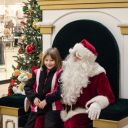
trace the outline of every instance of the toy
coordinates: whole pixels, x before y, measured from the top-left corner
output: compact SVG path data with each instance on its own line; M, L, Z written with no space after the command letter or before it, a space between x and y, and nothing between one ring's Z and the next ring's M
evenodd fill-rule
M15 85L12 89L14 93L15 94L20 94L25 95L24 88L25 84L29 78L30 79L32 76L32 74L26 71L22 71L20 75L19 75L17 79L21 82L21 83L16 86Z

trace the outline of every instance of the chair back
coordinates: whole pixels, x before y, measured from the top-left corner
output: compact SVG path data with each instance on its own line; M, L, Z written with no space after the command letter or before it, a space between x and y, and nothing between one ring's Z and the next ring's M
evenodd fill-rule
M98 22L90 20L77 20L79 21L75 21L68 24L61 29L56 36L53 42L53 47L57 47L60 52L62 59L66 59L65 58L68 54L69 48L73 47L75 44L79 42L84 38L86 39L96 47L98 53L98 57L97 60L100 64L100 65L104 67L107 73L108 78L110 82L111 86L116 98L120 97L119 96L119 56L119 49L116 41L113 35L112 34L105 26Z

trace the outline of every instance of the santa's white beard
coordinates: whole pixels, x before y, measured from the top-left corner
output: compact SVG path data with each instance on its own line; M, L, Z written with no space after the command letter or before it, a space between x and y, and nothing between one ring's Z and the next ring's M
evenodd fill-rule
M64 70L61 77L62 79L62 84L63 82L62 88L62 92L63 102L66 104L71 105L76 103L77 99L80 95L82 92L82 88L88 87L87 86L89 82L88 80L89 74L92 69L92 65L88 62L84 60L85 61L79 60L75 62L74 63L74 59L71 57L69 57L66 62L66 64L64 68Z

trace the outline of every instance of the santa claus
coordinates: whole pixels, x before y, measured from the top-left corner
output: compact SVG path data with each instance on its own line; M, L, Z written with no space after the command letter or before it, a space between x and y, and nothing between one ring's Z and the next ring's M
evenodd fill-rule
M98 119L100 114L101 110L108 106L109 104L113 103L115 99L113 93L111 89L110 84L106 75L105 69L96 62L97 54L97 52L94 46L90 44L87 40L83 39L80 43L75 44L73 48L69 50L69 54L64 64L64 70L61 76L62 82L62 101L64 105L64 109L61 113L62 120L64 121L64 128L87 128L91 120Z

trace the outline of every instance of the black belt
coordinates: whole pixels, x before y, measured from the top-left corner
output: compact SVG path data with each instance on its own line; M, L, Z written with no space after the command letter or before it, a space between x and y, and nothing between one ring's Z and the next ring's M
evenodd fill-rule
M75 105L63 105L64 109L64 111L65 109L67 113L71 110L75 110L76 106L75 108Z

